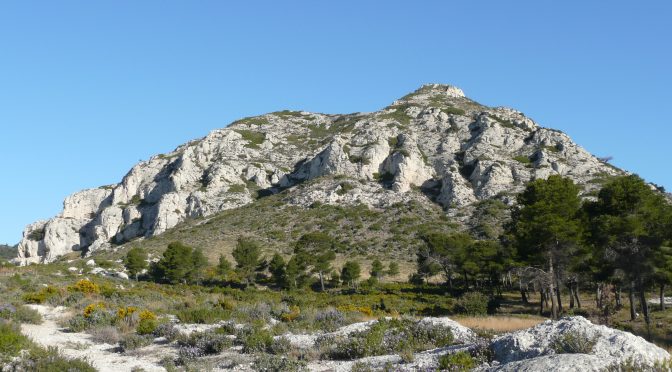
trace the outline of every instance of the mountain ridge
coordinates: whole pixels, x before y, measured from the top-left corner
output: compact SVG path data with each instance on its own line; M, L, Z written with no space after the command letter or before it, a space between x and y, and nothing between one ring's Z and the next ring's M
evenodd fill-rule
M53 218L28 224L19 245L17 262L49 262L71 251L95 252L139 238L159 235L188 219L205 217L253 203L260 197L288 191L285 203L307 208L316 202L347 206L362 204L372 208L386 208L394 204L414 202L441 206L447 216L459 224L466 224L473 215L475 203L485 200L498 200L505 204L515 203L514 196L530 180L560 174L571 178L584 187L584 196L590 197L607 178L624 172L596 158L559 131L542 127L520 112L509 108L484 106L466 97L461 89L449 85L427 84L379 111L344 115L311 113L303 111L282 111L238 120L199 139L187 142L169 153L156 155L135 165L118 184L80 191L66 198L63 211ZM308 189L295 187L315 179Z

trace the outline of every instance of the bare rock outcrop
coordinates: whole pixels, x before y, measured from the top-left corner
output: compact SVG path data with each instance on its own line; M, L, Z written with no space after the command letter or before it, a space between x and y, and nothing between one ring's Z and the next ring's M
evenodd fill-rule
M236 121L225 128L214 130L205 137L180 146L170 153L157 155L134 166L118 184L76 193L66 199L62 213L46 221L39 221L27 226L18 248L18 263L49 262L64 254L74 251L90 252L103 249L135 239L160 234L189 218L203 217L252 203L259 197L288 190L288 203L307 206L317 201L325 203L360 203L374 207L419 200L423 203L438 203L453 217L459 210L469 214L471 204L493 197L508 201L531 180L557 174L569 177L583 186L587 196L599 186L597 180L623 173L594 157L561 132L541 127L531 119L513 109L485 107L467 98L458 87L430 83L378 112L334 115L292 111L282 111Z
M651 368L655 363L664 361L670 358L670 354L663 349L633 334L604 326L593 324L585 318L577 316L562 319L558 321L546 321L532 328L504 335L494 339L491 346L495 359L502 364L489 370L496 371L601 371L609 366L627 362L642 369ZM571 353L557 353L558 346L563 344L578 345L588 345L585 350L575 350Z

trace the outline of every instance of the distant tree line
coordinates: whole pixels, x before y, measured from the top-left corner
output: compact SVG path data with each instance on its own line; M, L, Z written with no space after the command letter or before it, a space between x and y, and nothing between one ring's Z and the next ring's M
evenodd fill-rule
M216 265L210 266L201 249L195 249L180 242L170 243L159 260L149 265L147 254L142 248L136 247L128 251L124 261L129 274L137 280L142 273L146 273L146 278L159 282L179 284L236 284L246 287L256 284L266 285L280 289L295 289L313 286L318 290L324 291L328 288L344 286L356 289L362 275L362 269L359 262L353 260L345 261L339 271L333 266L336 256L334 252L335 241L327 234L320 232L312 232L304 235L295 243L292 255L286 258L276 252L269 260L264 257L261 244L252 238L239 237L232 253L234 264L221 254ZM372 263L368 284L374 284L386 276L397 276L399 272L399 264L391 261L386 268L381 261L376 259Z

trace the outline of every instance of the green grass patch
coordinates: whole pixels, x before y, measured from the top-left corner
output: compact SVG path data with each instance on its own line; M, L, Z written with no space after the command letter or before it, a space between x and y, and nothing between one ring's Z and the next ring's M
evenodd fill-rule
M512 158L520 163L528 165L533 163L532 162L531 160L528 156L521 155L517 156L516 156Z
M244 140L248 141L248 144L245 145L245 147L256 149L258 149L260 145L264 142L266 135L263 133L249 130L245 130L235 129L234 131L240 134Z

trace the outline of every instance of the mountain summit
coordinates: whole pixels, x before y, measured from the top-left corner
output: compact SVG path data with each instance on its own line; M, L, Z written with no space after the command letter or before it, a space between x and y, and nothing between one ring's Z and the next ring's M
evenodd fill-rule
M394 204L415 202L441 206L447 217L460 224L468 221L479 201L495 199L507 204L514 203L514 196L531 180L557 174L568 177L584 187L584 195L589 198L604 179L624 172L596 158L558 130L543 128L519 111L501 107L487 107L467 98L459 87L430 83L377 112L342 115L330 115L296 111L283 111L239 120L222 129L215 130L202 139L191 141L166 154L157 155L134 166L119 184L81 191L66 198L62 213L48 220L34 222L26 227L19 245L17 262L49 262L71 251L94 252L138 238L159 235L186 220L207 216L253 203L265 196L285 192L284 203L307 208L316 202L340 205L365 205L370 208L384 209Z

